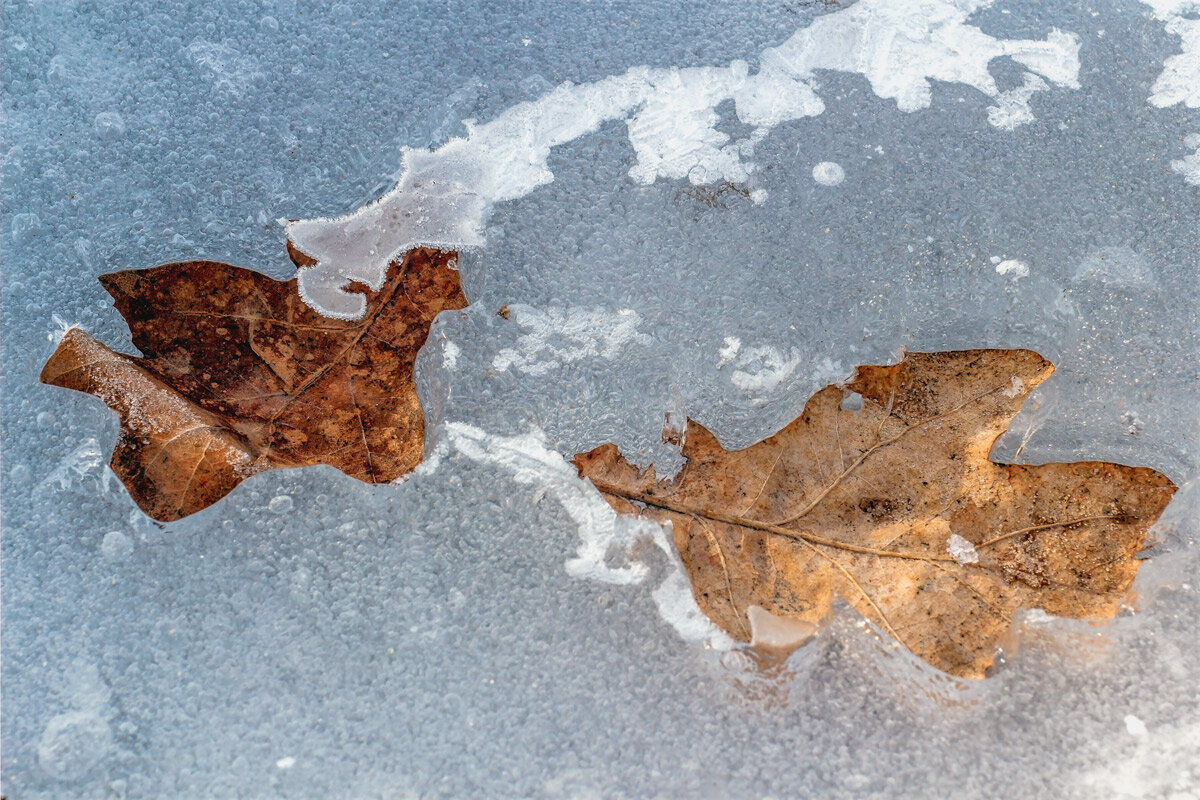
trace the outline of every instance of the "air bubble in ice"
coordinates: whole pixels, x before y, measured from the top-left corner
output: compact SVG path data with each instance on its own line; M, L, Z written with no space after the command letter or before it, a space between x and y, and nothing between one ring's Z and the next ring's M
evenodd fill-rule
M97 134L102 141L114 141L124 135L126 128L124 120L118 112L112 111L98 113L94 119L94 126Z
M819 184L826 186L836 186L842 183L845 179L845 171L840 165L834 162L827 161L821 162L814 166L812 173L813 179Z
M291 511L294 505L293 499L287 495L279 495L271 499L268 504L268 509L272 512L278 514L285 514Z

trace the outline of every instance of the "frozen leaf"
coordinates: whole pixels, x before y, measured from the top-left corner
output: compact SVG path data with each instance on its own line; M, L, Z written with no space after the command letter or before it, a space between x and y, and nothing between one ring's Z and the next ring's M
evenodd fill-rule
M248 476L267 469L325 463L366 482L385 483L415 468L424 453L424 420L414 384L414 362L437 313L466 306L451 253L417 249L392 265L380 290L366 293L367 312L359 321L324 318L302 302L294 280L277 281L260 273L216 262L194 261L104 275L100 280L127 321L142 358L116 353L76 328L66 333L41 373L42 382L95 394L121 416L121 434L110 464L141 508L154 518L166 521L189 515L217 501ZM304 254L293 251L293 259L304 264Z
M897 365L859 367L851 382L824 387L809 400L802 414L778 433L743 450L726 451L706 429L689 419L682 450L687 462L675 480L658 480L652 467L641 473L611 443L576 457L575 464L617 510L672 522L674 541L690 575L697 603L733 638L751 640L755 609L815 625L827 618L837 595L929 664L961 677L984 678L1020 607L1039 608L1059 617L1112 618L1129 591L1149 526L1157 519L1176 489L1169 479L1152 469L1093 461L1035 466L993 463L987 456L1031 391L1051 374L1053 365L1027 350L978 350L938 353L910 353ZM861 407L842 401L853 393L862 397Z

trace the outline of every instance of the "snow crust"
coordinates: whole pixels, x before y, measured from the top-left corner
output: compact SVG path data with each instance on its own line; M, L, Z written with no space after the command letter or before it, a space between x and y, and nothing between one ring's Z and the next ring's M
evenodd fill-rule
M564 83L536 100L519 103L485 124L464 120L468 134L432 150L405 147L397 186L378 200L342 218L298 220L287 225L288 238L318 263L300 270L298 287L305 302L324 315L348 320L362 317L366 298L345 288L356 280L379 289L391 260L411 247L479 248L485 244L484 228L494 204L519 198L554 180L547 161L553 148L597 130L604 122L623 120L637 160L628 175L639 184L686 177L692 184L745 183L754 171L753 151L775 125L821 114L826 104L817 94L816 72L828 70L865 76L877 96L895 101L900 111L913 112L931 106L933 80L965 85L995 99L988 122L1006 130L1033 121L1029 98L1050 85L1078 88L1079 38L1055 29L1043 41L997 39L966 23L971 14L991 4L986 0L862 0L847 9L822 16L781 44L759 53L760 70L752 75L746 62L737 59L727 67L631 68L626 73L585 84ZM1027 69L1023 86L1002 93L988 69L992 61L1006 56ZM753 130L739 140L717 128L719 104L732 99L739 120ZM818 165L813 177L829 186L839 183L840 167ZM213 69L223 69L229 58L208 47L196 56ZM766 200L761 187L751 195L756 203Z

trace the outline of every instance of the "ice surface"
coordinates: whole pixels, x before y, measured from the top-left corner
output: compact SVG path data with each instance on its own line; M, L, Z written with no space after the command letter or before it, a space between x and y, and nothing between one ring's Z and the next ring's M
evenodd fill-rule
M1050 86L1036 72L1060 86L1078 88L1078 38L1054 29L1044 41L998 40L965 23L971 11L990 4L984 0L862 0L845 10L821 16L779 45L760 53L761 70L750 75L746 62L737 59L727 67L632 68L623 74L584 85L564 83L537 100L517 104L483 126L466 119L467 136L449 141L435 151L405 149L399 182L386 196L346 217L295 221L287 225L289 238L317 263L300 270L299 289L307 304L327 316L356 320L365 312L365 298L345 288L354 279L378 290L394 257L413 246L479 247L484 243L484 227L495 203L522 197L554 179L547 165L551 149L596 131L605 121L624 120L637 161L628 174L636 183L649 184L660 178L687 178L694 184L747 182L755 165L745 160L775 125L821 114L826 106L814 89L817 69L864 75L878 96L895 100L900 111L914 112L931 104L931 79L967 85L998 100L988 113L992 125L1007 130L1034 121L1029 98ZM991 62L1003 55L1029 68L1022 86L1002 93L988 70ZM733 100L739 122L754 128L750 136L730 143L730 134L717 129L719 104ZM844 179L844 170L834 162L821 162L812 173L819 184L836 185ZM748 196L757 203L766 201L766 190L760 188Z
M5 10L2 189L3 792L8 797L1194 797L1200 791L1200 426L1196 407L1200 190L1177 164L1198 148L1199 117L1186 102L1152 102L1163 74L1185 50L1169 22L1196 12L1178 4L860 3L417 4L385 17L375 5L294 3L12 5ZM1033 347L1059 370L1036 391L995 456L1034 463L1085 458L1146 464L1181 484L1139 578L1135 605L1105 628L1029 613L987 682L968 686L935 674L843 611L774 672L712 636L667 545L667 531L616 517L572 477L567 456L611 441L661 474L680 465L664 435L688 415L741 447L779 429L809 396L861 363L892 361L901 348ZM583 129L502 178L524 187L554 176L508 201L489 196L486 248L459 259L471 307L437 321L419 361L419 389L429 419L429 460L401 484L372 488L330 469L280 470L250 478L217 506L164 527L147 520L105 466L118 430L114 416L95 399L36 383L37 373L66 325L132 353L128 330L94 276L184 258L218 258L286 277L293 275L275 219L339 218L369 205L403 180L399 148L431 157L570 82L579 92L643 65L656 75L729 74L741 60L754 89L688 114L697 154L752 140L744 187L674 177L668 153L634 142L633 110ZM1027 99L1034 119L1011 129L996 126L993 109L1019 108L1028 71L1051 87ZM814 181L813 167L836 162L848 177L834 189Z

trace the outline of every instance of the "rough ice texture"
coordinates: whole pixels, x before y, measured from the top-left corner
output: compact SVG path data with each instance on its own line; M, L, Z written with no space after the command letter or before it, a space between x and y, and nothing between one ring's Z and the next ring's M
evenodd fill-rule
M125 2L12 4L3 17L4 146L0 151L0 494L3 693L0 793L12 799L609 797L1054 798L1138 797L1159 800L1197 796L1200 442L1196 413L1200 192L1166 167L1187 153L1175 139L1200 130L1184 103L1160 109L1146 101L1179 40L1141 3L997 2L968 20L996 39L1041 38L1053 26L1079 35L1082 90L1035 95L1035 122L1004 132L986 121L996 97L934 78L929 110L909 115L877 97L864 74L815 69L812 85L828 110L776 128L756 146L748 189L769 188L768 202L682 180L633 185L627 171L638 159L622 120L555 148L547 162L555 181L492 210L485 265L468 252L460 259L471 308L434 323L416 375L430 433L428 464L401 485L367 486L323 466L257 475L209 510L160 529L141 515L106 466L119 428L100 400L36 384L64 319L125 353L135 349L97 274L184 258L216 258L292 277L273 219L357 208L395 185L398 146L432 151L464 132L460 119L492 120L569 78L584 85L629 68L723 65L779 44L836 7L821 2L428 3L385 14L379 4ZM500 438L544 431L544 448L566 457L609 441L663 473L678 467L661 435L669 421L692 416L732 448L757 442L799 414L812 392L862 363L888 363L898 351L1031 346L1058 365L992 454L1026 464L1092 458L1160 468L1181 485L1136 583L1137 605L1103 628L1027 613L1019 646L987 681L967 688L924 670L843 611L784 664L780 678L734 651L705 650L664 620L655 596L673 567L651 532L603 562L605 573L644 566L642 581L614 584L571 575L564 566L585 550L584 531L554 494L451 446L441 422L453 420ZM524 329L494 312L519 303L544 315L633 309L640 335L610 359L598 351L537 374L492 367L501 350L523 351ZM739 389L732 374L760 375L767 361L735 363L740 353L766 347L801 362L769 390ZM989 69L1002 92L1023 86L1023 66L1001 57ZM812 181L813 164L837 161L849 177L833 191ZM737 141L753 134L726 102L716 126ZM1027 278L997 275L991 256L1028 262ZM195 58L194 42L217 45L227 69ZM1127 714L1144 721L1145 739L1127 733Z
M412 246L483 247L485 224L496 203L521 198L555 178L548 165L551 149L596 131L602 123L623 119L637 160L628 175L639 184L686 177L692 184L746 183L755 165L748 159L772 127L823 113L826 105L816 92L817 70L863 75L879 97L894 100L901 111L912 112L931 106L933 80L971 87L998 101L988 112L989 123L1006 130L1034 121L1029 98L1049 85L1078 88L1079 37L1053 29L1044 41L996 39L966 20L988 0L862 0L848 9L820 17L783 43L759 53L760 70L752 75L740 59L725 67L656 68L634 67L623 74L587 84L564 83L538 99L517 104L484 125L464 119L467 135L433 150L405 148L399 181L389 193L346 217L295 221L287 225L288 238L318 263L301 269L298 286L305 302L326 316L357 320L366 308L363 295L346 290L351 280L381 287L389 262ZM993 61L1005 55L1028 69L1022 86L1002 93L988 69ZM738 119L753 130L739 140L718 129L718 105L733 100ZM819 184L836 185L845 178L841 166L824 161L812 173ZM210 46L198 56L222 69L229 59ZM757 203L766 199L760 188L753 196Z

